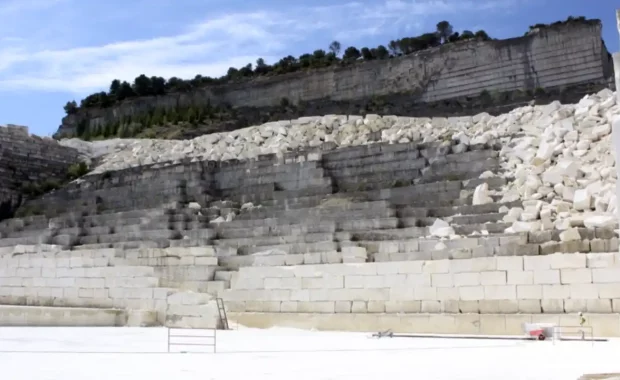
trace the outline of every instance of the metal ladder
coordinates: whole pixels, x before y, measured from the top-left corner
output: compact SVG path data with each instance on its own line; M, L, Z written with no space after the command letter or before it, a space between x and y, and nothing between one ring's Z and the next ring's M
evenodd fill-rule
M218 297L216 300L220 320L222 325L222 329L227 330L229 329L229 326L227 317L224 303L223 299Z

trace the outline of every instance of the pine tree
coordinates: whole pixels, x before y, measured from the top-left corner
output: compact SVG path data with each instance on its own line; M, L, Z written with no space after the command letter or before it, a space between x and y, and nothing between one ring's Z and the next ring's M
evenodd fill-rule
M190 106L185 112L185 120L190 123L193 124L196 122L196 112L193 107Z
M121 138L125 138L129 137L129 132L126 124L121 124L118 129L117 134L118 137Z
M167 111L166 118L167 122L174 124L176 124L179 120L179 116L175 109L171 109L168 113Z
M164 114L163 110L160 108L156 108L153 112L151 118L151 126L157 125L161 125L163 124Z

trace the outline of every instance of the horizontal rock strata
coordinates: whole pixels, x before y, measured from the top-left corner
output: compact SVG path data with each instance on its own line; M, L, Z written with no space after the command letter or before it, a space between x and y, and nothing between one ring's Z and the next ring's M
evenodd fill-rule
M371 116L327 116L257 126L224 135L208 135L189 141L124 141L115 146L110 142L93 173L23 206L29 216L0 222L0 298L4 304L118 308L154 312L156 322L174 326L217 326L220 319L214 299L221 296L232 313L394 314L569 314L581 311L593 314L611 314L619 312L620 267L616 213L616 172L610 134L620 112L614 93L607 90L583 98L578 104L523 107L498 117L482 114L473 117L421 119ZM97 151L97 144L83 143L81 152Z

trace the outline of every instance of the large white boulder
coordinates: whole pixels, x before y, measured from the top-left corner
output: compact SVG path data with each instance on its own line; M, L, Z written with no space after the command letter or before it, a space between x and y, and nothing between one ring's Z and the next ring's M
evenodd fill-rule
M527 222L523 221L517 221L512 224L512 225L509 232L533 232L540 231L542 225L541 221L531 221Z
M454 230L446 221L440 219L436 219L432 226L428 229L431 235L437 237L449 237L456 234Z
M581 211L590 210L592 202L592 198L590 194L587 189L581 189L574 192L573 202L573 206L575 210Z
M486 183L482 183L475 188L473 196L472 203L474 205L481 205L491 203L493 203L493 200L489 194L488 184Z
M560 233L560 240L564 242L575 241L581 240L581 237L577 228L570 228Z
M592 228L596 228L615 227L619 221L615 215L594 214L584 216L584 223L585 227Z

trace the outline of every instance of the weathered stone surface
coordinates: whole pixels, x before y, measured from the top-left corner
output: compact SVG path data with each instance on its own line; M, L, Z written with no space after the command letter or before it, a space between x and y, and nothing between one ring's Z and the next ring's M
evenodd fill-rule
M237 312L344 314L425 313L539 314L584 312L613 313L620 295L615 176L614 165L609 128L602 127L620 110L611 91L602 91L574 105L527 106L500 116L421 119L386 116L305 118L186 141L125 141L125 146L101 158L102 164L92 174L24 205L39 214L0 221L0 303L134 309L133 324L156 323L186 327L208 327L220 324L214 297L221 297Z
M45 184L64 182L66 178L69 166L78 162L78 152L74 149L65 147L50 138L43 138L29 134L27 127L12 125L0 126L0 221L12 215L19 205L24 194L24 190L27 186L44 188Z
M65 117L59 132L74 132L79 122L86 119L92 126L110 123L141 112L151 111L154 107L171 108L177 106L201 106L205 104L229 104L235 107L265 107L279 105L284 97L293 104L303 102L307 116L341 114L351 109L358 109L377 96L388 98L377 109L388 114L414 116L419 113L425 116L446 116L451 107L440 107L445 99L478 97L482 91L532 91L536 88L568 87L572 84L591 83L605 83L610 75L610 64L601 36L601 25L572 23L544 29L525 36L504 41L477 42L454 44L424 51L394 59L369 61L362 64L319 70L309 74L302 72L257 79L250 82L203 88L189 93L179 93L151 98L139 98L115 107L103 109L91 109L86 112ZM259 112L255 109L239 109L239 113L246 119L257 121L268 112ZM282 115L281 119L290 120L303 115L288 114L275 107L265 110ZM469 140L460 137L461 142L474 145L486 139L478 136ZM436 102L441 111L433 115L434 107L426 106L426 102ZM283 126L276 121L271 124L275 131ZM270 135L262 132L259 138Z

